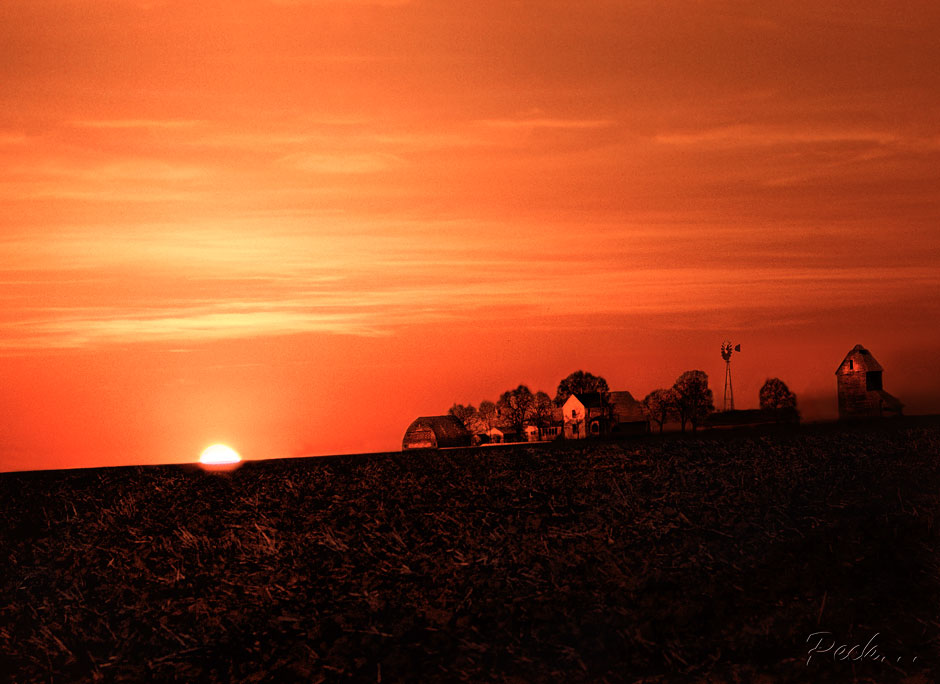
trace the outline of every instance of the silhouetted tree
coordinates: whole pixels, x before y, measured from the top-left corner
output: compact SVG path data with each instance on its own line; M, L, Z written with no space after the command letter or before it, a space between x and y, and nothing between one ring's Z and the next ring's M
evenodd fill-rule
M582 370L578 370L570 374L559 383L554 401L556 405L560 406L573 394L578 394L590 392L600 392L605 397L609 391L609 387L607 381L602 377L591 374Z
M539 391L535 394L532 412L533 421L538 429L539 440L542 440L542 430L551 426L554 412L554 404L550 396L543 391Z
M650 420L659 426L659 432L662 433L665 422L676 416L675 401L675 396L672 389L656 389L647 395L642 402L645 410Z
M467 430L474 434L486 431L480 429L481 422L477 413L477 409L472 405L465 405L454 403L447 413L453 416L461 422Z
M529 388L524 385L519 385L516 389L507 391L502 394L497 404L500 412L500 417L520 436L524 434L524 429L527 421L531 416L534 407L535 399Z
M768 378L760 389L759 396L760 408L765 410L792 409L796 409L796 397L789 389L783 381L777 378Z
M497 427L499 420L499 412L495 403L485 400L480 403L477 414L481 423L482 431L485 432L493 428Z
M797 403L796 395L792 393L784 382L777 378L767 378L759 393L760 409L773 414L776 422L799 422L800 415L796 407Z
M699 425L714 410L712 390L708 388L708 378L706 372L699 370L692 370L684 373L678 378L672 388L675 398L675 409L683 431L687 423L691 424L694 433Z

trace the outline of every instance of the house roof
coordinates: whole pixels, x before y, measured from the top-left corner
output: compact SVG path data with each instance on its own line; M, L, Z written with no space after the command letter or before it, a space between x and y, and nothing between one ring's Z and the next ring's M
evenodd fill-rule
M629 391L612 391L608 393L609 401L614 402L621 402L619 401L638 403L636 399L632 395Z
M609 393L609 402L613 409L613 413L618 421L622 422L637 421L642 421L646 420L646 415L640 402L635 399L629 391L615 391Z
M857 344L848 353L836 370L836 374L843 372L849 372L847 368L843 371L848 361L851 360L855 363L852 372L883 371L882 366L874 358L869 351L861 345Z
M600 392L587 392L585 393L579 393L573 394L582 405L586 408L600 408L604 406L603 397Z

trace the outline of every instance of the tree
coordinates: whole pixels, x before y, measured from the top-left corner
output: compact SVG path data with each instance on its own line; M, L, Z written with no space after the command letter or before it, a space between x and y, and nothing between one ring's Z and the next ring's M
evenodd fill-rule
M550 396L543 391L539 391L535 394L532 412L532 416L539 433L539 439L542 440L542 430L551 426L554 414L554 404Z
M527 421L531 416L535 400L534 396L526 385L519 385L516 389L507 391L502 394L497 404L501 417L517 434L522 435Z
M602 377L593 375L582 370L578 370L570 374L559 383L554 401L557 406L561 406L572 394L579 394L589 392L599 392L605 396L609 391L609 387L607 381Z
M800 415L797 409L797 399L784 382L777 378L768 378L760 390L759 394L760 408L774 415L775 420L779 422L799 422Z
M448 414L453 416L459 420L470 433L477 434L486 430L481 430L481 422L478 415L477 410L472 404L466 406L455 403L448 409Z
M675 396L673 390L669 389L656 389L646 396L642 402L645 409L650 420L658 424L660 433L663 432L664 423L676 416L675 403Z
M792 393L784 382L777 378L768 378L760 389L759 396L760 409L768 410L791 409L796 409L796 396Z
M684 373L678 378L672 388L675 398L675 409L683 431L687 423L691 424L694 433L698 426L714 410L712 390L708 388L708 378L706 372L699 370L692 370Z
M498 426L499 415L498 410L495 403L485 400L480 403L477 414L481 424L482 432L485 432Z

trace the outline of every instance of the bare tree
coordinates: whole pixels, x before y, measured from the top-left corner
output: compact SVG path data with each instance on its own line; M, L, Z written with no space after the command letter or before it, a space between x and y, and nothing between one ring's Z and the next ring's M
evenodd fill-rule
M712 392L708 385L708 378L706 372L699 370L692 370L684 373L678 378L672 388L675 398L675 409L683 431L687 423L691 424L693 432L714 409Z
M481 424L482 432L485 432L498 426L499 418L499 412L495 403L485 400L480 403L477 414Z
M600 392L605 398L609 390L608 382L602 377L591 374L582 370L578 370L570 374L559 383L554 401L556 405L560 406L573 394L580 394L590 392Z
M538 430L540 441L543 437L543 430L552 425L555 406L550 396L543 391L538 391L534 397L534 402L532 412L533 419Z
M507 425L511 426L514 431L521 436L524 432L524 428L532 413L535 399L529 388L524 385L519 385L516 389L507 391L501 395L497 405L501 416Z
M675 399L675 395L672 389L656 389L646 396L642 402L646 412L650 420L658 425L660 434L663 432L664 424L671 418L676 417Z
M481 422L478 415L477 410L472 404L468 405L464 405L455 403L448 409L448 414L453 416L459 420L470 433L477 434L486 430L480 430Z

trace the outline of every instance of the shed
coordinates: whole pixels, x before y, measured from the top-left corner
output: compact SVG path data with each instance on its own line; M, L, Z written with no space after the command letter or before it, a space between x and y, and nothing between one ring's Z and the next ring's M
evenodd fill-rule
M901 415L904 404L883 389L883 368L867 349L859 344L850 350L836 370L838 395L839 419L877 417L888 415Z
M410 424L405 433L402 444L402 450L425 449L432 449L450 447L471 446L471 434L457 418L451 415L443 415L435 416L418 417Z

